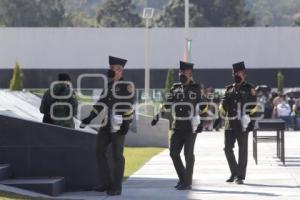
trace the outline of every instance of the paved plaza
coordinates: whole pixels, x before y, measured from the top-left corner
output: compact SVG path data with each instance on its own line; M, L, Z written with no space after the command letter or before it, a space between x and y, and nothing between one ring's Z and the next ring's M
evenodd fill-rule
M87 199L85 200L118 199L138 200L145 199L157 199L166 200L170 199L174 200L191 199L231 199L229 200L241 199L245 200L250 199L269 199L300 200L300 132L286 132L286 166L282 166L282 164L275 156L275 143L258 143L258 165L256 165L252 156L252 135L249 136L249 160L247 177L244 185L240 185L225 183L225 181L230 175L223 151L223 132L204 132L198 136L195 147L196 160L194 174L194 183L193 190L189 191L176 191L173 187L177 181L176 173L174 169L167 149L158 155L154 157L145 165L128 179L124 184L123 193L121 197L107 197L104 193L90 192L80 192L66 193L59 197L65 199ZM35 196L40 196L39 194L13 189L3 185L4 189Z

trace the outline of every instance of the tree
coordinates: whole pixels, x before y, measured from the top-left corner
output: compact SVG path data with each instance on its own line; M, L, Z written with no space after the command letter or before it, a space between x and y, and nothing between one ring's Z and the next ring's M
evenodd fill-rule
M298 26L300 26L300 12L294 15L294 24Z
M198 10L202 11L203 14L211 26L215 26L236 27L244 27L253 26L255 21L254 17L250 13L246 8L246 4L245 0L218 0L208 1L212 3L210 3L209 4L207 0L190 0L193 2L197 5L198 9Z
M97 22L96 18L92 18L84 15L83 13L79 12L75 12L68 15L69 22L68 20L67 24L71 24L74 27L96 27L98 26L98 22Z
M183 27L184 25L184 1L176 0L172 0L174 1L169 1L169 3L165 6L163 10L155 19L157 26L176 27Z
M250 11L254 16L255 14L256 21L255 25L258 26L294 26L293 21L294 23L293 17L296 13L300 11L300 1L298 0L247 0L249 1L248 6Z
M284 76L282 72L280 70L277 74L277 84L278 92L283 92L284 82Z
M13 71L13 76L11 80L10 81L10 90L15 91L21 91L23 88L23 76L20 66L21 65L17 62L16 61L15 67Z
M190 5L189 9L190 15L190 27L199 27L218 26L216 27L225 26L250 26L254 24L254 18L249 12L246 8L246 4L244 0L226 0L228 1L220 0L190 0ZM159 26L182 27L184 26L184 1L180 0L170 0L167 5L156 19L156 24Z
M64 6L61 0L12 0L0 0L0 24L11 27L38 27L42 26L55 27L60 26L66 24L64 20L66 19Z
M57 27L61 26L64 22L65 16L65 11L63 3L62 4L61 0L39 0L38 6L39 12L38 11L38 16L40 19L39 21L41 25L46 26L53 27Z
M138 27L142 26L142 20L140 16L136 13L135 12L135 7L131 0L107 0L98 11L97 20L100 26L103 27Z

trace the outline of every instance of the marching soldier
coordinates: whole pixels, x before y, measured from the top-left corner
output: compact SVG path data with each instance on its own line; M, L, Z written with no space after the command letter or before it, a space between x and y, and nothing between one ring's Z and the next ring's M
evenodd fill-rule
M45 93L42 99L40 107L40 112L44 114L43 118L43 122L46 123L62 126L71 128L75 128L75 125L73 117L77 115L77 108L78 104L75 93L71 87L71 79L68 74L62 73L58 75L58 83L54 84L52 88L48 89Z
M246 176L246 172L248 156L248 133L254 129L255 122L253 119L256 113L256 94L254 86L249 83L245 82L246 76L246 71L245 67L244 62L241 62L233 64L233 73L234 83L226 87L226 91L224 96L220 105L220 114L225 117L225 147L224 149L227 161L231 172L231 176L229 178L226 182L236 182L236 184L242 184ZM233 150L236 141L238 142L239 150L239 158L237 163Z
M203 98L200 85L193 82L192 78L193 70L193 63L180 62L180 71L179 75L180 83L173 84L166 102L161 109L162 114L168 109L172 108L175 112L175 118L172 126L173 132L170 143L170 154L179 179L178 184L174 187L180 190L190 190L192 185L192 178L195 159L194 152L194 145L198 133L202 132L203 127L199 115L204 116L207 110L207 105L199 105L199 109L196 108L197 104L203 102ZM181 159L180 153L184 146L185 167ZM156 114L151 124L154 125L159 121L159 114Z
M127 60L110 56L109 61L110 66L107 72L107 76L109 80L108 85L102 93L100 98L88 117L82 120L81 128L82 128L89 124L97 115L103 111L106 112L107 124L100 128L97 137L97 141L96 152L99 174L102 185L96 187L95 190L102 192L106 191L108 195L120 195L122 191L122 182L124 173L125 161L123 154L124 148L125 136L128 132L133 112L134 94L134 87L123 80L123 71ZM112 169L109 168L108 161L106 156L107 148L110 143L112 144L112 157L114 168ZM113 176L110 175L112 171Z

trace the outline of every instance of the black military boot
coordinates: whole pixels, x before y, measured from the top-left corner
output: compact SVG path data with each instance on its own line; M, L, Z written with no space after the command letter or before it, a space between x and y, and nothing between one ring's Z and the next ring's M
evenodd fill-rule
M234 182L236 178L234 175L232 175L229 177L230 178L225 181L227 182Z
M191 190L192 189L191 185L182 184L176 188L178 189L176 190Z
M236 178L238 179L234 182L239 185L244 184L244 183L243 179L239 178Z
M108 194L106 195L113 196L121 195L122 191L120 190L109 189L106 193Z
M183 184L183 182L182 181L178 181L176 185L173 187L177 189L179 186Z
M110 187L108 186L103 185L99 185L92 188L94 189L91 190L99 192L104 192L110 189Z

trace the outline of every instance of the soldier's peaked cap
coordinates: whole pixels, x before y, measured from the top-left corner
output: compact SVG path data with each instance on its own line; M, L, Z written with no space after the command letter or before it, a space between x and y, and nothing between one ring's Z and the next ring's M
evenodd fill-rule
M180 62L180 70L194 69L193 68L194 64L192 63L181 61Z
M121 65L124 69L125 64L126 66L127 61L128 60L124 59L112 56L109 56L109 65Z
M246 69L245 66L244 61L236 63L235 63L232 65L234 73L235 72L241 71Z

